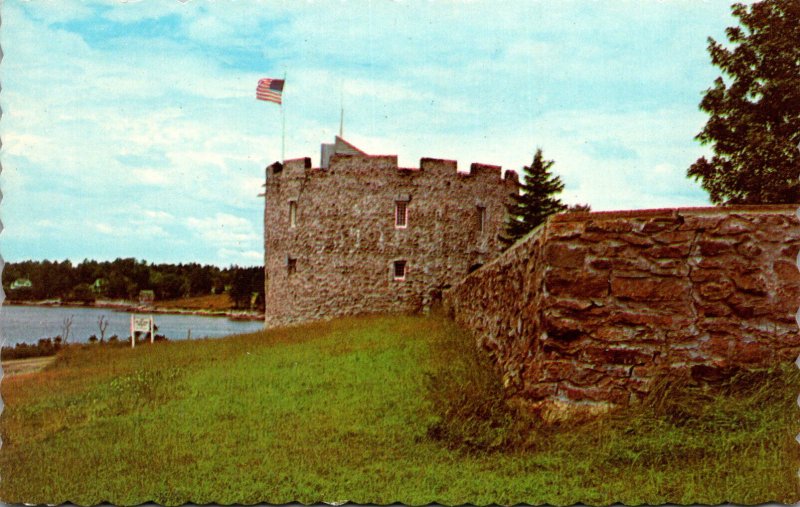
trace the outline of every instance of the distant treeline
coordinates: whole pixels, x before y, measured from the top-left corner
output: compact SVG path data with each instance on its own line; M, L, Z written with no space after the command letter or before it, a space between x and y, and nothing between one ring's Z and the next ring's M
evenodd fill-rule
M91 302L97 299L114 299L137 300L143 291L152 291L155 300L165 300L204 295L228 293L237 308L263 307L264 281L264 269L260 267L240 267L236 265L226 268L194 263L182 264L150 264L145 261L132 258L119 258L111 262L86 260L74 266L70 261L28 261L6 264L2 276L3 285L7 298L11 301L27 301L53 299L75 302Z

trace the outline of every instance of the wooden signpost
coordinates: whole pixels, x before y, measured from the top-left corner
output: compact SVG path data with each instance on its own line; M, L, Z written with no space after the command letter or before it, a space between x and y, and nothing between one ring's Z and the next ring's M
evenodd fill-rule
M131 344L132 348L135 348L135 332L150 332L150 342L154 343L154 321L152 316L143 317L132 314L131 317Z

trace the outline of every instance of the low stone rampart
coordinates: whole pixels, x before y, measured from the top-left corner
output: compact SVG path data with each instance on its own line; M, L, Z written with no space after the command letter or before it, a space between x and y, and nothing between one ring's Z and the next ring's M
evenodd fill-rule
M800 273L794 261L800 249L800 222L795 215L796 206L752 206L590 213L558 214L492 262L471 274L445 294L444 305L459 323L473 331L480 344L493 355L513 396L553 418L578 408L593 411L630 403L644 395L657 377L680 370L700 380L720 377L740 366L762 366L795 359L800 351L800 337L794 315L800 303Z

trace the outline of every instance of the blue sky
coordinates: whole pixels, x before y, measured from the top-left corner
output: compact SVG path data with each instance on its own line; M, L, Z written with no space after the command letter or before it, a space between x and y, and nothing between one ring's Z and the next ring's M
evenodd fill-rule
M589 203L596 210L708 205L707 195L685 175L687 166L708 150L693 140L707 118L697 107L703 92L718 74L706 53L708 35L724 41L724 28L734 24L727 1L628 1L616 0L476 2L369 1L325 2L194 2L5 1L2 6L1 122L2 190L0 252L7 261L131 257L160 262L260 265L263 257L261 187L264 167L281 156L280 107L254 99L258 78L285 76L286 158L309 156L318 164L320 144L338 134L340 96L345 108L345 138L370 153L398 154L401 166L417 166L421 157L455 158L464 169L472 162L492 163L516 170L529 163L539 146L567 185L562 197L568 203Z

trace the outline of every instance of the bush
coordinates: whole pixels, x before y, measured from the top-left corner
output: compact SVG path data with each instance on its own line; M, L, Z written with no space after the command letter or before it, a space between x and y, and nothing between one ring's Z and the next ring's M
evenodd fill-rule
M67 295L65 301L87 304L93 303L95 301L96 297L90 285L83 283L75 286Z
M37 344L18 343L13 347L7 346L2 348L0 355L6 360L50 356L55 355L62 347L60 340L55 341L49 337L38 340Z
M428 376L428 395L437 419L428 428L428 436L449 448L469 451L497 451L521 446L536 423L531 416L508 403L500 374L486 352L477 348L473 339L464 332L454 327L444 339L432 345L432 354L440 368Z

